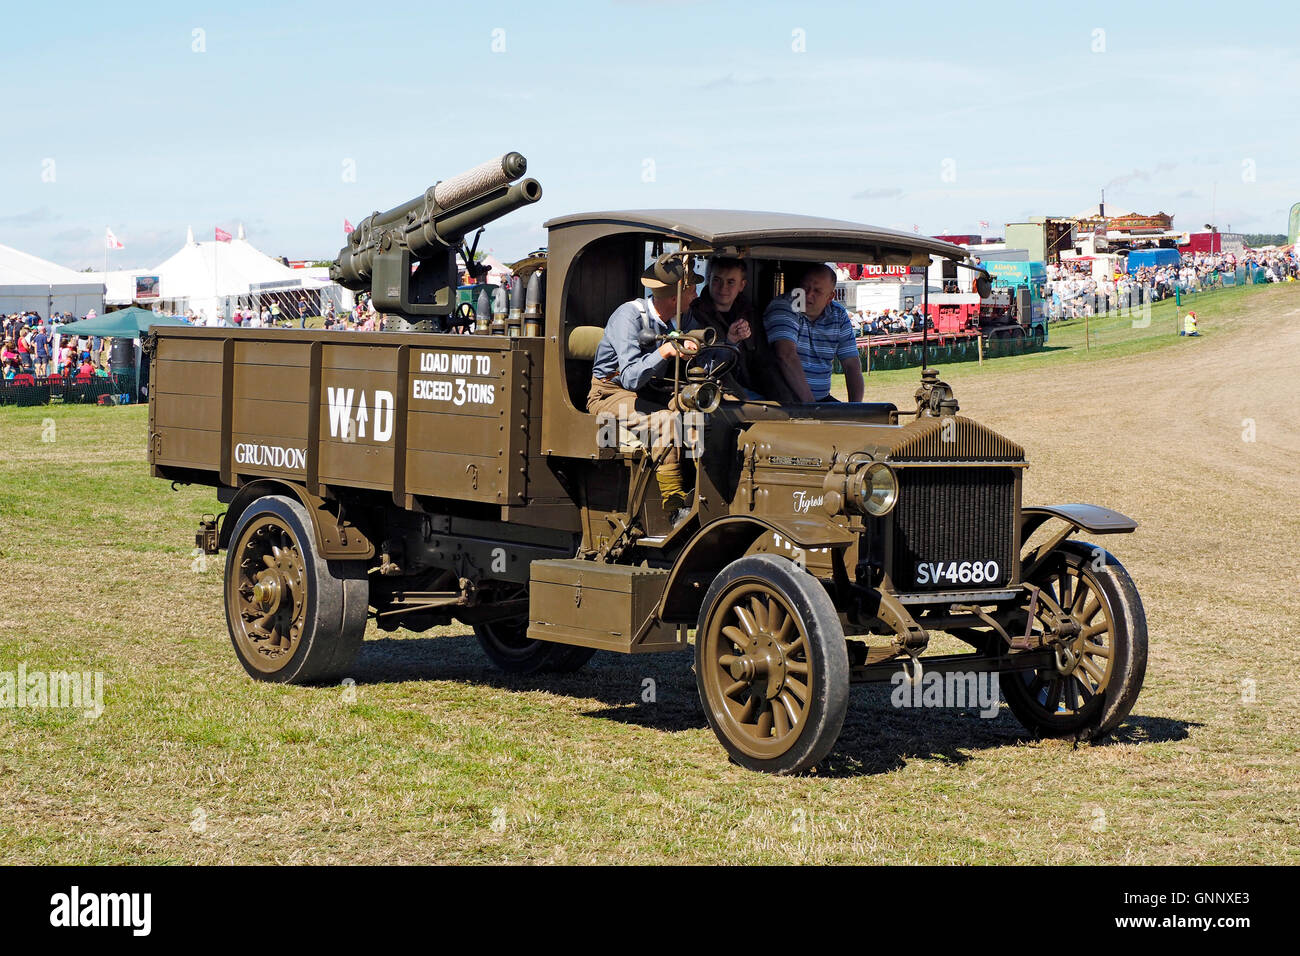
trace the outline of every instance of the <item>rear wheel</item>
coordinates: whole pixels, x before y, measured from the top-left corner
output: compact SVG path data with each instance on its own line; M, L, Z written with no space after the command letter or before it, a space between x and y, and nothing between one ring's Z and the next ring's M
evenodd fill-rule
M594 649L527 638L528 619L524 617L473 625L475 635L485 653L498 668L508 673L525 674L544 672L572 672L582 667L595 653Z
M845 638L835 608L821 583L788 560L774 555L751 555L730 563L715 580L704 598L697 627L695 649L698 692L710 726L734 761L749 769L782 774L800 773L814 766L828 754L838 738L846 714L849 689L849 671Z
M228 628L237 656L247 672L258 680L299 684L331 682L343 677L354 659L364 634L369 594L366 563L359 561L333 561L322 558L317 551L310 517L299 501L283 496L266 496L255 501L240 515L228 547L225 574L225 603Z
M1041 736L1096 739L1110 732L1129 714L1141 689L1147 661L1147 627L1144 609L1136 587L1122 565L1105 550L1083 542L1069 540L1058 547L1034 573L1031 583L1064 612L1064 623L1072 634L1059 645L1055 666L1005 674L1001 689L1010 709L1027 729ZM1040 602L1030 633L1043 636L1053 629L1046 606Z

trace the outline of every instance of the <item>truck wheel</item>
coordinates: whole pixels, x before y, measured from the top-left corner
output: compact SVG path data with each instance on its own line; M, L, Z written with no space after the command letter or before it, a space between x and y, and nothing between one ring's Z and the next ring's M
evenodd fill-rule
M1136 587L1123 566L1105 550L1081 541L1066 541L1055 550L1033 576L1033 582L1067 612L1070 621L1078 626L1078 633L1053 667L1003 674L1002 690L1009 707L1025 728L1038 735L1086 740L1100 738L1114 729L1129 714L1139 694L1145 674L1148 644L1145 612ZM1043 633L1042 611L1035 614L1034 633Z
M522 618L474 625L475 635L484 651L496 666L507 673L528 674L543 672L573 672L582 667L595 653L595 649L527 638L528 619Z
M695 648L697 683L706 718L725 749L737 763L749 769L781 774L799 773L813 767L828 754L838 738L846 714L849 690L849 669L845 638L834 606L820 582L785 558L772 555L751 555L732 562L716 578L704 598L697 627Z
M260 680L298 684L331 682L343 677L353 661L364 634L369 594L366 562L325 560L317 553L310 517L299 501L279 495L263 497L250 504L240 516L230 540L225 569L225 602L228 630L240 662L251 676Z

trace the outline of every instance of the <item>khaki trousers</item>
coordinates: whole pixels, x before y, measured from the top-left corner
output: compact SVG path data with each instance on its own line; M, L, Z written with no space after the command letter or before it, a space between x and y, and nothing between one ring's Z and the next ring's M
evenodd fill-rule
M614 416L617 424L617 442L620 449L643 449L657 455L666 445L668 449L663 464L676 464L680 462L682 445L690 443L693 438L689 424L685 429L687 433L683 436L682 416L678 413L675 395L668 405L624 388L615 383L593 378L587 401L587 411L599 415L603 413Z

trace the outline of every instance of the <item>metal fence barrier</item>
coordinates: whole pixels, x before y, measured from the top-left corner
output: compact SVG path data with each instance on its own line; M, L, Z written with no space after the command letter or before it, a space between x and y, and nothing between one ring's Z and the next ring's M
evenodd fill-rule
M29 407L50 404L99 404L102 396L114 396L114 405L133 401L136 390L134 372L126 374L115 374L107 376L94 376L83 379L66 377L36 378L28 374L0 384L0 404Z

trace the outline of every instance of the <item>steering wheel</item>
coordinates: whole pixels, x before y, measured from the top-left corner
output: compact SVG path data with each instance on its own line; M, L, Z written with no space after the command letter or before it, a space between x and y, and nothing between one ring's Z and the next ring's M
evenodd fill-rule
M716 341L712 344L701 346L694 355L690 356L686 364L686 372L698 369L708 378L719 381L738 364L741 354L739 346L725 341Z

